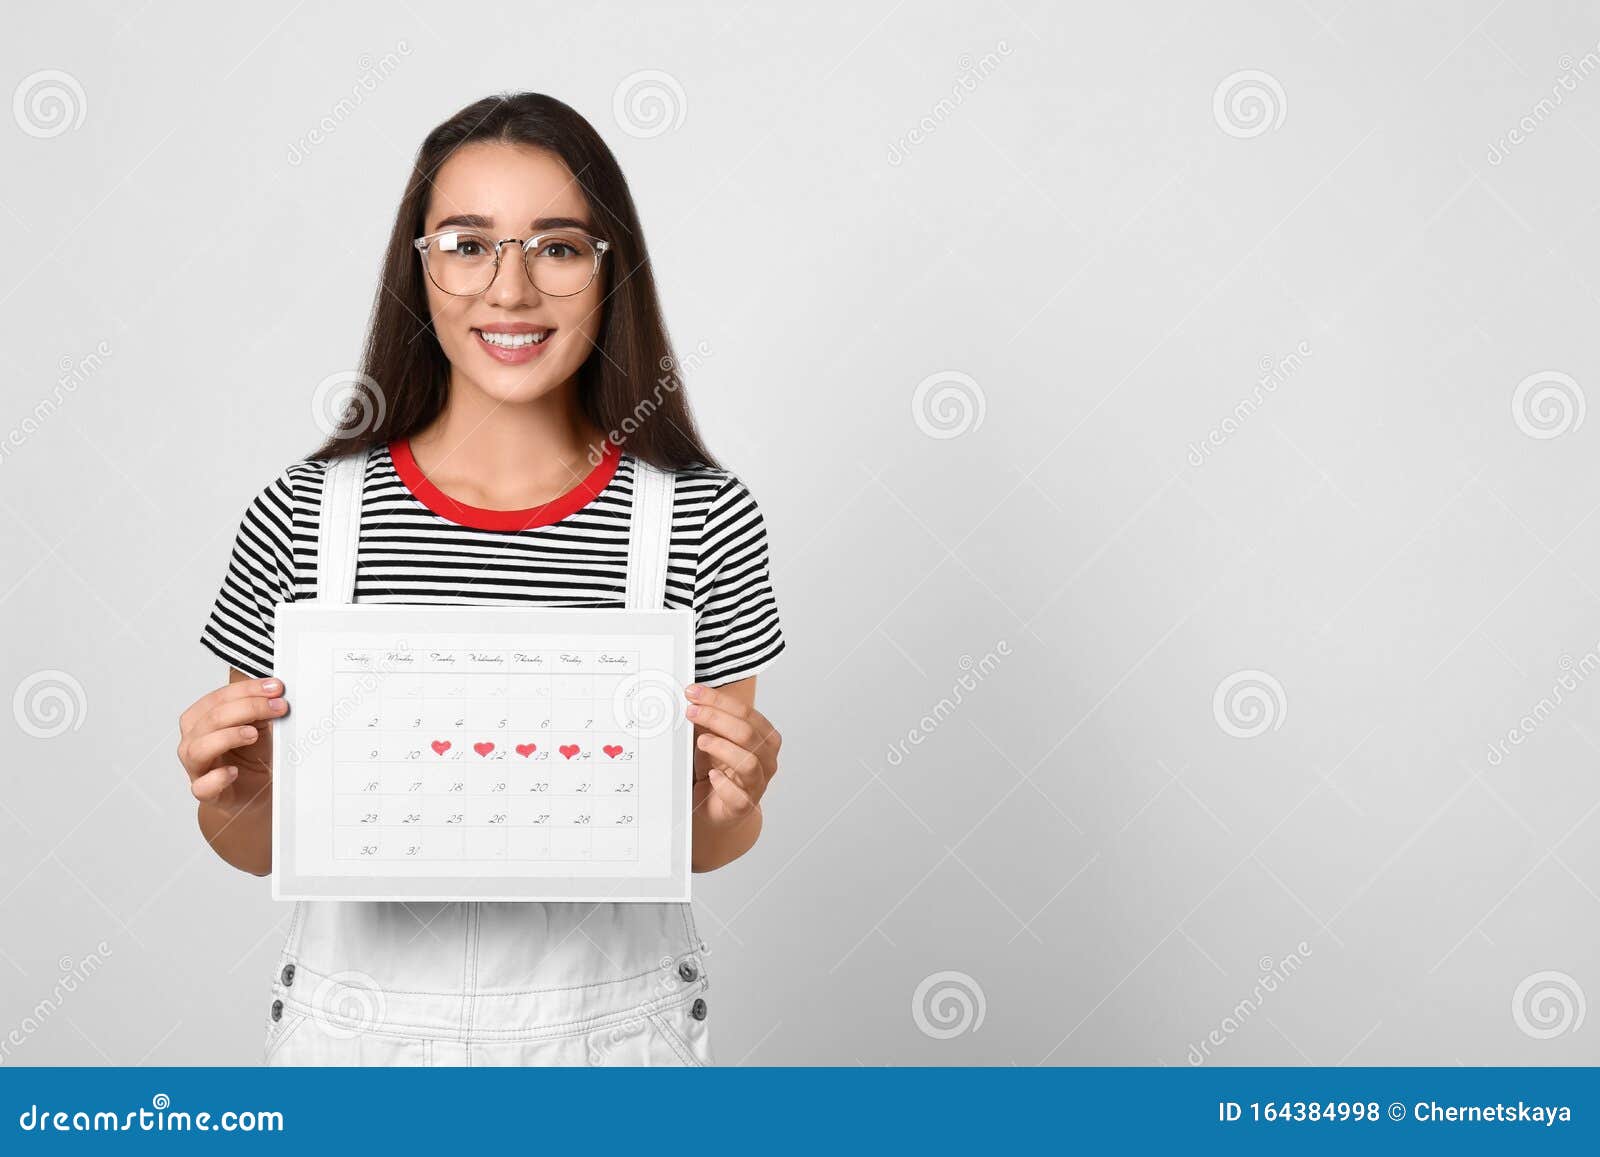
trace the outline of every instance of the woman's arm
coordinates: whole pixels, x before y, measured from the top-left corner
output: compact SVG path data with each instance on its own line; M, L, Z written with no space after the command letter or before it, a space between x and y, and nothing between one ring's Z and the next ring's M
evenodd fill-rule
M695 775L691 866L696 873L716 870L745 854L759 837L764 823L760 801L776 772L781 735L754 705L756 677L752 676L714 689L695 684L686 690L690 700L686 715L695 723Z

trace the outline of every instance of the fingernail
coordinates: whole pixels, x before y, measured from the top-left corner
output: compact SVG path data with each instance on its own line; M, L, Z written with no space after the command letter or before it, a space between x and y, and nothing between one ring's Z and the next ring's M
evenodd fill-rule
M239 773L239 770L237 766L229 766L226 770L228 778L231 780L236 779Z
M699 715L701 708L696 704L691 704L686 711L686 716L689 718L695 718Z
M246 739L256 739L258 734L257 729L251 726L246 726L242 728L242 733Z
M263 692L273 696L282 690L282 686L281 682L275 679L265 681L262 685Z
M283 710L286 706L286 701L280 697L269 700L268 706L270 710L275 711Z
M692 684L685 688L686 694L691 698L697 698L701 696L705 690L703 686L696 684Z
M710 743L710 735L701 735L697 741L697 745L703 749L709 747Z

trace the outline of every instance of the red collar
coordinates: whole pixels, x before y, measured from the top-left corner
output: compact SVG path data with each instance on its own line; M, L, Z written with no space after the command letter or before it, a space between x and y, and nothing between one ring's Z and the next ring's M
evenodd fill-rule
M601 461L574 487L551 501L535 507L516 510L496 510L471 506L451 498L429 481L419 468L410 450L408 438L388 443L388 449L398 475L411 494L432 512L454 523L479 529L498 531L516 531L552 524L577 511L595 499L609 483L615 472L621 455L620 447L610 439L606 440Z

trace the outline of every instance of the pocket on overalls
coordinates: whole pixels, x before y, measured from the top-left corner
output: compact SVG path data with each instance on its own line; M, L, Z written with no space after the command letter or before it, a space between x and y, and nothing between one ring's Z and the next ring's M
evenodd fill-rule
M282 1002L281 998L275 998L269 1017L263 1064L267 1066L378 1066L409 1067L424 1066L430 1063L428 1039L352 1027L323 1017L312 1011Z
M263 1051L262 1063L269 1066L282 1047L301 1027L306 1018L304 1013L288 1008L279 998L274 997L268 1016Z
M658 1034L680 1057L684 1064L700 1067L714 1064L706 1021L709 1013L709 1005L704 996L698 995L691 999L651 1010L648 1014L649 1021Z

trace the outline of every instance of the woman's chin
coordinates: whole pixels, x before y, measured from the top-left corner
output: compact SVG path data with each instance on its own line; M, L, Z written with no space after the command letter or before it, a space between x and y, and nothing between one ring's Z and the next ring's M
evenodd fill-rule
M474 373L466 380L485 397L498 404L520 404L533 401L552 392L566 376L552 373L547 365L523 369L512 367L498 367L486 373Z

